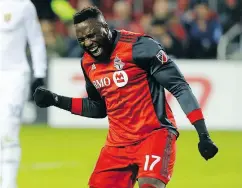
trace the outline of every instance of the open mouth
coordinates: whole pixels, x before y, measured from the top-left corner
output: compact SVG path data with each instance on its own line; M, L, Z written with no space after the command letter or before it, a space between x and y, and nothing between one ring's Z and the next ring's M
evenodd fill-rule
M102 48L97 46L93 47L88 50L95 56L99 56L102 52Z

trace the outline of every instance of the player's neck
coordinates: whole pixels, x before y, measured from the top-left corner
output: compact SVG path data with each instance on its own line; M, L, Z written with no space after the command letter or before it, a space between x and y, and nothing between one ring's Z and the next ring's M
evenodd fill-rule
M112 47L111 51L112 53L115 48L118 40L118 32L115 30L111 31L113 32L110 31L112 35L112 40L111 38L112 42ZM111 55L111 54L110 53L110 55Z
M102 60L102 64L104 62L107 62L108 63L112 54L112 53L114 50L116 46L118 39L118 32L115 30L111 31L110 32L110 42L111 48L109 50L108 55L106 59Z

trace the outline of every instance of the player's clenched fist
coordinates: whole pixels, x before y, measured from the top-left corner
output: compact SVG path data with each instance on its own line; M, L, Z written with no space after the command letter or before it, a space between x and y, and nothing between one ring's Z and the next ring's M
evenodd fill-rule
M200 142L198 144L198 148L200 153L205 160L211 159L212 158L217 154L218 150L217 146L215 145L208 135L202 135L204 136L200 137Z
M45 86L44 85L44 79L42 78L38 78L34 79L34 80L31 85L31 94L33 95L36 89L36 88L41 87ZM33 98L30 99L33 100Z
M37 88L34 93L33 95L35 103L36 103L36 105L42 108L48 107L54 105L56 101L55 100L55 94L48 90L43 88Z

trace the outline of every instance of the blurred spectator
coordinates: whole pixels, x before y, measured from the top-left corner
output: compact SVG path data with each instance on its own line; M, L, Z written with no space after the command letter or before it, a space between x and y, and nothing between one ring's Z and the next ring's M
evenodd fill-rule
M179 12L181 14L187 11L189 7L189 4L190 0L177 0L177 12Z
M77 3L76 9L77 11L81 10L86 7L93 6L94 5L92 1L90 0L78 0Z
M101 3L101 0L92 0L92 2L95 6L100 7Z
M107 20L110 19L112 19L113 15L113 5L115 1L116 0L99 0L101 1L100 4L100 9L104 15Z
M143 13L146 14L151 14L153 9L153 5L156 0L143 0L143 6L144 4Z
M222 25L224 33L228 31L232 26L241 21L242 15L242 4L241 0L223 0L225 1L220 1L219 5L218 12L220 16L220 21Z
M57 34L55 30L55 26L54 22L47 20L42 20L41 23L41 25L45 41L47 52L48 57L64 57L65 55L65 46L64 41L61 35Z
M222 29L220 24L217 19L216 15L211 11L210 10L208 6L208 2L204 0L198 0L193 4L194 12L194 17L192 21L188 24L190 25L188 29L189 39L188 57L193 59L194 58L201 58L205 59L210 58L215 58L216 56L217 50L217 46L220 38L222 34Z
M52 0L51 2L51 6L54 12L58 17L61 20L66 23L67 22L72 22L72 18L75 13L77 10L81 10L86 7L94 5L92 3L92 1L88 0L77 0L75 6L72 6L72 4L66 0Z
M32 0L37 9L39 17L43 22L43 27L48 53L52 56L81 57L82 51L76 39L72 24L72 16L76 11L88 6L95 5L99 7L106 18L111 29L124 29L142 33L150 34L165 46L169 54L179 58L215 58L216 56L218 42L222 33L225 32L235 24L241 21L242 13L242 0L217 0L218 6L218 15L209 9L207 0ZM50 22L47 24L46 20L51 20L56 23ZM56 46L58 42L60 46ZM65 45L63 48L63 42Z
M153 5L153 19L159 20L163 20L166 21L168 19L169 15L169 10L170 12L169 7L168 0L156 0Z
M142 29L143 27L144 33L148 33L149 31L152 19L152 15L150 14L145 14L140 18L140 22Z
M75 1L75 6L71 6L73 5L71 3L66 1L67 0L55 0L53 1L52 2L52 6L55 12L59 17L62 21L62 23L58 23L58 28L62 27L60 26L65 26L65 29L63 33L65 33L65 37L64 42L66 51L65 54L66 57L73 57L71 58L77 57L81 57L82 53L82 50L79 45L76 39L74 27L72 21L72 17L76 10L81 10L86 7L94 5L92 3L92 1L88 0L79 0ZM64 12L62 11L65 10Z
M92 4L98 7L100 7L100 5L104 2L102 1L106 2L103 0L89 0ZM77 7L78 1L80 0L65 0L68 1L68 2L72 7L76 9ZM56 0L58 1L60 0ZM84 1L86 0L82 0Z
M73 8L73 6L66 0L52 0L51 3L51 7L54 12L58 17L61 21L65 22L72 21L72 17L75 12L76 12L75 8Z
M126 1L124 1L118 0L120 1L116 1L113 6L113 10L114 16L112 20L108 20L108 22L111 28L116 29L121 29L130 30L134 32L136 32L143 33L144 31L139 22L135 21L132 20L132 9L131 4Z
M166 22L163 20L156 20L156 19L152 21L152 25L149 32L152 37L156 40L162 44L162 45L166 50L167 54L176 58L182 58L184 55L184 49L182 44L181 41L177 40L167 29Z
M171 12L169 15L169 19L167 21L168 25L167 25L169 32L171 32L174 36L175 37L183 43L185 44L187 40L187 34L185 28L182 24L179 17L176 13L177 12Z
M67 51L66 54L67 57L75 58L76 57L81 57L84 51L82 49L79 45L76 38L75 31L74 27L72 23L68 24L67 23L67 28L68 34L65 39L66 51Z
M55 20L56 16L53 11L51 7L51 0L31 0L35 6L37 11L38 16L40 20Z

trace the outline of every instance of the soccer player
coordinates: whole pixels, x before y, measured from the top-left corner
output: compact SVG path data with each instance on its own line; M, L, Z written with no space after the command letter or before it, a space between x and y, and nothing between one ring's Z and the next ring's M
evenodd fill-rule
M133 187L137 179L140 188L164 188L171 178L176 156L176 140L178 136L178 130L170 108L166 101L164 88L171 92L177 99L184 112L197 131L200 140L198 146L200 154L207 160L213 158L218 151L218 149L211 139L206 127L202 111L188 84L172 59L170 59L161 45L150 37L144 35L123 30L119 31L115 30L111 31L99 9L94 7L90 7L82 10L74 15L74 22L77 38L81 46L85 51L81 62L81 66L85 77L88 98L73 98L61 96L43 88L37 88L34 94L34 99L37 105L42 108L46 107L53 106L69 111L74 114L86 117L95 118L103 118L108 116L109 124L109 129L105 146L101 150L100 155L89 181L90 188L129 188Z
M21 116L25 102L28 97L30 84L33 91L39 86L45 84L43 79L46 75L46 70L47 62L45 45L41 29L36 12L36 9L30 0L0 0L0 115L0 188L16 188L16 179L18 171L18 168L21 156L21 150L19 140L19 133L21 121ZM28 42L32 58L34 75L34 82L30 83L31 72L28 63L26 55L26 44Z

